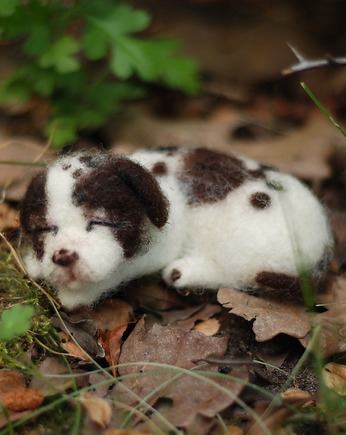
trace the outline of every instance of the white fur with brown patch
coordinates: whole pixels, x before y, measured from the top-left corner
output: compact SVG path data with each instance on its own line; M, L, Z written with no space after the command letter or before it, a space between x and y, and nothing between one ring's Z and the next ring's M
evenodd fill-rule
M80 305L89 305L98 300L101 295L132 279L161 270L165 281L177 288L205 288L216 289L222 286L230 286L241 289L257 288L256 275L263 271L297 277L302 270L310 272L315 277L322 278L325 271L319 269L320 260L333 248L333 240L325 209L307 187L290 175L266 169L263 176L248 178L223 198L189 205L185 194L188 181L185 173L182 183L181 176L185 169L184 160L189 151L184 150L173 153L141 150L128 158L149 170L148 174L155 164L164 162L168 170L156 176L163 195L168 199L169 213L167 223L159 229L145 216L143 227L148 242L134 255L126 259L123 247L109 227L120 223L106 222L107 209L96 209L88 213L73 201L73 191L76 181L76 171L80 171L79 178L92 173L100 186L99 196L108 180L97 180L97 170L80 161L80 154L63 157L48 167L45 187L46 197L46 229L25 227L30 239L35 233L40 234L43 250L40 256L34 246L30 246L24 257L28 272L35 278L43 278L54 286L63 305L70 310ZM246 170L260 170L261 166L250 160L237 157ZM260 192L262 198L270 198L269 202L255 206L250 202L253 195ZM106 154L100 158L100 166L108 159ZM23 200L27 211L31 206ZM131 221L120 224L131 225Z

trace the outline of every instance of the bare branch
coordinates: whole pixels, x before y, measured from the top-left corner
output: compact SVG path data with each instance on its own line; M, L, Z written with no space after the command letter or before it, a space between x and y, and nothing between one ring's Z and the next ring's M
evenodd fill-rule
M283 70L282 73L283 75L287 75L298 72L303 71L314 69L326 66L341 66L346 65L346 57L333 57L327 53L324 58L318 59L308 59L294 47L292 45L288 44L293 53L297 57L298 62L290 67Z

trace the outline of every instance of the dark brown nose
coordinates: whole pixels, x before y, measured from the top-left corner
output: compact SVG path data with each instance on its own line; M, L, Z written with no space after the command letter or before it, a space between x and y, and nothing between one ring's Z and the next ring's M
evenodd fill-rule
M70 251L66 249L61 249L59 250L54 252L52 259L53 263L57 264L57 265L65 267L70 266L77 262L79 258L79 257L78 253L74 251Z

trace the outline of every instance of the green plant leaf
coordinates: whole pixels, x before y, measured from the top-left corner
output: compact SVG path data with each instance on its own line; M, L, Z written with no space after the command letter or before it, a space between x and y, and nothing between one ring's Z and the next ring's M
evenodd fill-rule
M27 54L34 55L40 55L49 51L51 46L50 35L50 31L47 25L39 24L33 28L29 37L24 45L24 49Z
M60 148L69 143L71 143L76 140L77 136L78 125L78 121L74 118L68 117L56 117L48 124L45 130L46 134L51 138L51 145L55 148Z
M141 10L135 10L130 6L126 4L113 5L112 9L106 9L95 15L89 15L86 17L89 23L103 32L114 42L117 36L142 31L150 24L150 18L149 14Z
M34 310L32 306L24 305L16 305L2 312L0 324L0 339L7 341L12 339L18 336L25 334L30 326L30 321L34 314Z
M82 41L82 44L88 58L91 60L101 59L102 57L106 55L109 44L109 40L108 36L101 30L95 26L88 26Z
M98 10L95 15L87 15L86 18L88 24L82 42L88 58L92 60L102 58L106 54L108 47L114 45L118 36L121 35L140 31L146 28L150 21L149 15L144 11L132 9L129 5L123 4L118 5L113 5L111 9Z
M110 66L113 73L123 80L130 78L132 74L137 74L142 79L148 81L152 81L161 79L164 83L174 88L183 89L190 93L196 93L199 89L199 81L197 75L198 67L197 63L192 60L182 57L176 55L179 46L175 40L165 39L151 41L141 40L126 36L117 37L117 44L112 53L111 62Z
M194 95L199 92L200 88L200 83L198 75L199 67L197 62L192 59L181 57L175 57L171 58L169 62L167 60L166 67L164 73L164 82L169 86L174 89L180 89L192 95Z
M58 73L64 74L76 71L80 68L80 64L74 55L78 52L80 48L80 44L76 40L69 36L63 36L58 40L50 47L49 51L40 57L39 61L39 65L44 68L53 67Z
M13 40L23 62L23 66L0 84L0 103L27 101L34 97L46 98L49 105L50 120L45 130L45 135L52 139L52 146L61 147L76 140L78 130L98 127L106 122L111 113L119 109L122 101L144 96L144 88L125 82L134 75L145 81L159 81L163 84L192 93L198 88L197 68L194 62L177 55L178 45L175 41L166 39L148 41L132 35L146 28L150 21L150 15L144 11L135 9L128 4L112 0L100 0L96 3L85 0L69 3L53 0L48 1L36 0L23 1L19 0L0 0L0 35L4 39ZM5 17L1 13L9 15Z
M7 17L13 14L17 8L17 7L19 4L20 0L4 0L0 2L0 16Z
M172 51L173 45L176 46L172 41L150 41L140 40L130 37L122 36L117 38L117 45L114 47L110 66L113 73L123 80L128 79L132 74L136 73L144 80L151 81L156 79L162 75L164 61L167 56L167 53Z

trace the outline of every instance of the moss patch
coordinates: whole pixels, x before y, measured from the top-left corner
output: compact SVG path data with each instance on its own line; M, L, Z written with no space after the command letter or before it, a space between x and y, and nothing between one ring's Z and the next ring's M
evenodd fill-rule
M48 346L56 348L57 344L57 337L55 331L51 326L49 322L51 315L50 307L45 296L40 293L38 289L31 284L29 280L22 276L16 267L15 261L10 253L5 248L0 245L0 311L7 309L16 304L22 303L27 305L31 305L35 310L35 314L32 320L30 330L22 336L6 342L0 340L0 367L4 367L8 368L22 366L21 358L25 352L29 350L38 340ZM43 346L37 346L34 353L36 358L40 358L44 353Z

